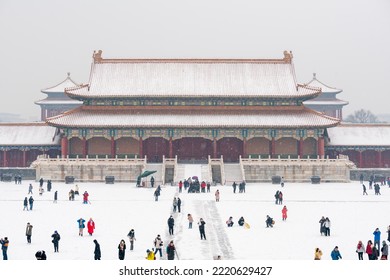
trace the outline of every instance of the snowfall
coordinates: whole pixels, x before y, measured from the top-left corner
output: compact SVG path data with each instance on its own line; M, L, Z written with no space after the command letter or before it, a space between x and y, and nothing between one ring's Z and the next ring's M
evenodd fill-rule
M390 187L381 186L381 195L374 195L374 190L369 188L366 181L368 195L363 195L361 182L313 184L309 183L286 183L284 187L269 183L248 183L245 193L233 192L232 185L212 186L209 193L197 193L179 192L177 186L162 186L162 192L157 202L154 197L154 188L146 187L136 187L134 183L117 183L112 184L76 182L72 185L53 181L51 193L46 190L46 180L44 185L45 192L40 196L38 192L39 183L34 181L23 181L21 185L10 182L0 182L1 208L0 237L9 237L8 259L13 260L34 260L37 250L45 250L49 260L94 260L94 238L100 243L102 254L102 260L118 260L118 244L123 238L127 246L125 260L145 260L146 250L154 247L153 242L157 235L161 235L165 245L173 239L180 260L212 260L219 255L225 260L313 260L315 247L319 247L323 252L322 260L330 260L330 254L334 247L338 246L344 260L357 260L356 245L360 239L366 245L368 240L373 240L373 231L378 227L382 233L382 240L387 240L388 214L390 210ZM78 218L94 219L96 227L93 236L88 235L86 228L83 236L78 236ZM34 203L32 211L23 211L23 199L28 196L28 187L31 182L34 186L33 193ZM321 236L319 220L323 216L331 219L331 236ZM54 253L51 235L57 230L61 236L58 253ZM174 196L178 196L182 199L181 213L172 213L172 204ZM207 240L201 240L197 224L200 218L204 218ZM69 201L68 193L77 183L81 194L73 201ZM33 224L32 242L28 245L25 233L27 222ZM175 220L174 235L168 235L167 220L171 214ZM136 240L132 252L127 235L131 228L135 230ZM275 204L274 194L278 189L284 193L283 205ZM266 215L270 215L275 221L274 228L267 228L265 223ZM237 221L242 215L251 227L248 229L237 225ZM82 194L85 190L89 193L90 204L82 204ZM285 204L288 210L288 219L282 222L282 208ZM189 230L187 216L190 212L194 218L193 228ZM231 215L235 223L233 227L227 227L226 221ZM218 188L220 192L220 202L215 201L215 192ZM58 191L58 203L53 203L54 191ZM162 259L166 259L165 251Z

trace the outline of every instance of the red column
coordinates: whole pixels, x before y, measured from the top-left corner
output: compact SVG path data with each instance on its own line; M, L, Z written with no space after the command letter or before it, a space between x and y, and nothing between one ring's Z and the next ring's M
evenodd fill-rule
M173 148L172 137L170 137L169 140L169 158L173 158Z
M317 143L317 151L318 155L320 158L324 158L324 150L325 152L324 143L324 139L323 137L319 137Z
M82 157L85 158L87 157L88 151L88 143L86 137L83 137L82 140Z
M380 169L382 166L382 151L378 150L380 151L377 151L377 165Z
M116 150L115 139L114 137L111 137L111 158L115 158L116 154Z
M64 158L68 156L68 147L69 143L68 138L64 136L63 138L62 136L61 143L61 156Z
M213 158L217 158L217 141L215 137L213 140Z
M298 154L301 159L303 156L303 149L304 141L302 137L301 137L298 142Z
M139 137L139 157L142 158L144 157L143 150L143 141L142 137Z
M246 158L247 156L247 151L246 153L247 147L246 148L247 140L245 136L243 139L243 153L242 157Z
M272 158L276 157L275 156L275 144L276 142L274 137L273 136L270 142L269 150L269 154L271 157Z
M358 153L358 167L361 168L363 167L363 160L362 151L358 151L359 155Z
M23 160L22 165L23 167L27 167L27 151L25 150L23 150Z
M7 159L8 152L5 150L3 150L3 167L7 167L8 166Z

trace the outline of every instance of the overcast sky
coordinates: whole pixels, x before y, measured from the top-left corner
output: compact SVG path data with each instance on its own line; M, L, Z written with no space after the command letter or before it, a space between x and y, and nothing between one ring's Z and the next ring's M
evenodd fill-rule
M344 116L360 108L368 109L377 114L388 113L390 97L390 0L328 0L324 1L308 0L187 0L98 0L92 1L70 0L0 0L0 73L1 113L16 113L29 120L39 120L40 107L33 102L47 97L40 90L55 85L64 80L68 71L77 83L88 83L93 50L103 50L103 58L282 58L284 50L292 50L294 57L294 62L298 83L305 83L310 81L315 71L319 80L330 86L344 89L338 98L351 102L345 107Z

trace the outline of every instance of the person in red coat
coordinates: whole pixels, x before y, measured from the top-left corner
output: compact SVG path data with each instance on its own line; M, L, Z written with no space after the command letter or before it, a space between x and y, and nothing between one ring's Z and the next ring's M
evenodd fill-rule
M183 182L181 181L179 181L179 192L181 193L182 192Z
M83 194L83 203L86 204L88 203L88 199L89 195L87 191L86 190Z
M87 229L90 236L92 236L95 228L95 223L92 218L90 218L87 224Z
M206 189L206 185L205 181L202 181L201 186L201 192L203 192L204 193Z
M287 211L288 211L286 206L285 205L282 209L282 219L284 222L287 218Z
M371 240L370 239L367 243L366 250L366 252L368 256L369 260L373 260L373 249L372 251L373 244Z

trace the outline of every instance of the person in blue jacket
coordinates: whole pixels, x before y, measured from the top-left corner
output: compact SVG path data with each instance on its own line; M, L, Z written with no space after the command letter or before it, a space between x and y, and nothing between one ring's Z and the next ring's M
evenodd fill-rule
M380 228L376 228L374 232L373 231L374 239L374 246L376 246L379 252L380 248L380 241L381 233L379 229Z
M331 256L332 260L337 260L342 259L342 257L339 251L338 246L335 246L335 247L331 253Z
M77 220L79 231L79 236L83 236L83 231L85 227L85 220L82 218L81 218Z

